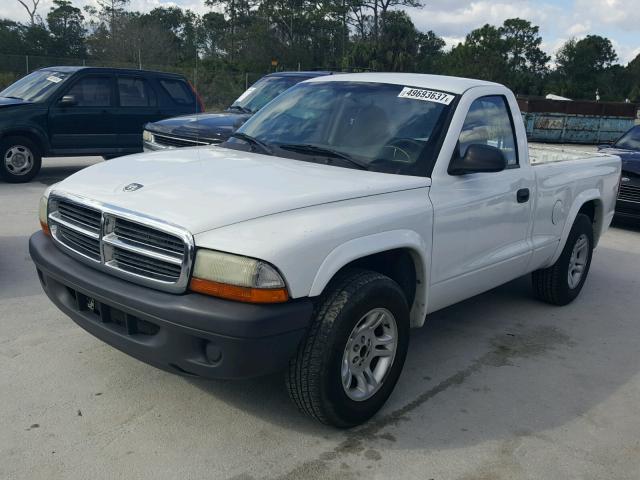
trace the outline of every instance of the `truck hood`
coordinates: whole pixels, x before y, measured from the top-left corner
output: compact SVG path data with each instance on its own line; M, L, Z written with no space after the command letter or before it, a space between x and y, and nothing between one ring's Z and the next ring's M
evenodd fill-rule
M145 129L154 132L164 134L216 140L224 140L228 138L230 134L242 125L251 115L247 114L227 113L211 113L207 114L200 114L188 115L171 118L148 124Z
M186 228L193 234L264 216L326 203L430 186L430 178L397 175L364 171L238 151L219 147L191 148L132 155L100 163L80 171L54 186L53 191L66 192L135 212ZM133 183L143 185L137 191L125 191L124 187Z

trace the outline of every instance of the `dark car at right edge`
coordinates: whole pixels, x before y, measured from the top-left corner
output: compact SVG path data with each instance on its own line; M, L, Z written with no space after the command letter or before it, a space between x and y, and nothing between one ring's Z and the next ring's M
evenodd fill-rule
M640 125L632 128L627 132L623 136L610 146L604 146L600 148L601 152L619 156L622 160L622 171L621 182L615 212L617 218L640 221Z

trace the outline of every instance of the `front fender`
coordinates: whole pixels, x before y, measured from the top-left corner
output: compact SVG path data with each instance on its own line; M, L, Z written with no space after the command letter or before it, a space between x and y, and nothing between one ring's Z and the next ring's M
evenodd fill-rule
M350 263L361 258L381 252L398 249L408 249L411 253L416 273L416 294L414 303L411 307L411 326L416 327L423 325L426 314L428 289L424 287L428 284L428 272L430 271L427 258L424 252L430 251L430 246L417 232L410 230L393 230L353 239L336 247L329 253L320 266L313 281L309 295L313 297L321 294L327 285L339 270Z

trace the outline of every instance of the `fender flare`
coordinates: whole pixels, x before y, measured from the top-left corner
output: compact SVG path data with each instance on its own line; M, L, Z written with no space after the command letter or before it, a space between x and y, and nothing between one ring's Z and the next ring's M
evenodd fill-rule
M14 125L9 129L5 130L0 133L0 139L12 136L24 136L26 134L35 138L41 148L41 155L44 156L49 152L50 148L48 137L41 129L25 125Z
M579 212L583 205L590 201L595 201L600 202L602 198L601 192L596 188L583 191L575 198L573 203L566 218L566 221L556 251L546 267L553 265L559 258L563 250L572 227ZM596 223L599 217L601 222L602 221L601 217L603 213L596 210ZM594 230L594 235L596 239L595 243L597 243L598 232Z
M423 252L427 252L430 247L418 233L412 230L392 230L353 239L342 244L333 249L325 258L318 270L312 283L309 296L313 297L320 295L328 284L338 271L351 262L370 255L396 249L408 249L413 259L416 272L416 292L410 315L411 327L419 327L424 323L427 309L428 293L429 262Z

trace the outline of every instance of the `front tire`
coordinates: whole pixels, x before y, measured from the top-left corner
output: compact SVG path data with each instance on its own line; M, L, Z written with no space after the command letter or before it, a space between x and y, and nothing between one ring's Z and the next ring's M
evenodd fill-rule
M329 286L320 298L307 334L300 344L297 354L291 359L287 377L287 385L290 396L301 411L326 424L342 428L352 427L363 423L373 416L386 402L397 382L405 361L409 339L409 310L405 296L398 284L386 276L370 271L353 269L340 274Z
M590 218L583 214L578 214L570 232L562 252L555 264L548 268L539 270L532 273L532 281L535 294L541 300L551 304L562 306L572 302L579 294L586 280L590 267L594 245L593 230L593 225Z
M41 166L41 151L37 144L28 138L19 136L6 137L0 141L0 177L9 183L25 183L30 181L39 173Z

